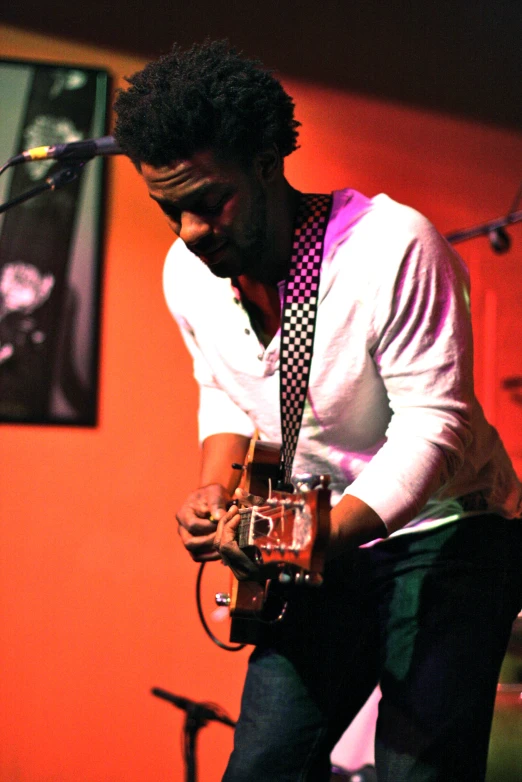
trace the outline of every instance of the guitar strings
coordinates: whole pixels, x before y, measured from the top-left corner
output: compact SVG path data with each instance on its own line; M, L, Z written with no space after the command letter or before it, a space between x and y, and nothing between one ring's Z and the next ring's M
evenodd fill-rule
M267 519L277 519L279 514L282 525L281 531L284 532L284 524L285 516L284 509L280 507L270 508L269 506L264 514L259 518L252 518L253 513L260 513L260 510L258 506L254 506L251 508L247 508L239 509L241 520L239 525L238 532L240 534L251 528L253 529L253 537L262 537L264 533L256 532L255 527ZM270 530L269 534L273 534L273 530Z

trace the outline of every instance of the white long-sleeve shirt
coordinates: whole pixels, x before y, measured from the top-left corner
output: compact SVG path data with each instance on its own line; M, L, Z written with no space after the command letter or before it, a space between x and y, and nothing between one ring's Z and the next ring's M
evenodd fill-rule
M352 190L335 191L325 242L309 388L294 465L294 473L329 473L334 503L345 492L364 500L381 517L390 532L439 524L484 509L509 517L522 516L522 489L495 429L487 423L473 392L473 355L469 307L469 279L464 263L424 216L382 194L370 199ZM230 280L215 277L178 239L169 251L164 268L164 290L168 304L194 360L194 373L200 388L199 429L201 442L210 435L229 431L250 437L257 429L262 439L280 443L279 370L280 331L266 348L261 345ZM471 494L464 506L455 499Z

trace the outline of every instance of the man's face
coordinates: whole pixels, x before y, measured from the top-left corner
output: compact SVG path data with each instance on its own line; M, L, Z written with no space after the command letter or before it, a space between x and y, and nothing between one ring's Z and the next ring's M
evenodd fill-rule
M247 169L238 163L220 160L210 151L196 153L190 159L174 161L171 165L156 168L145 163L141 164L141 173L148 188L150 197L159 204L175 234L181 238L190 250L198 256L216 276L224 278L247 274L257 277L267 259L269 242L268 238L266 194L261 177L254 165Z

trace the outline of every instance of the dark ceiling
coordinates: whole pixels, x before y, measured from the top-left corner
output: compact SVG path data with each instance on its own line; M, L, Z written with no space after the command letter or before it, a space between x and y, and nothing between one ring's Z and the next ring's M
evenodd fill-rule
M148 59L167 51L174 39L185 46L208 37L228 37L234 45L285 75L512 128L522 128L522 0L325 0L248 0L223 2L139 0L108 4L106 0L90 0L86 3L54 0L43 6L33 0L11 2L2 13L3 22L31 30L114 49Z

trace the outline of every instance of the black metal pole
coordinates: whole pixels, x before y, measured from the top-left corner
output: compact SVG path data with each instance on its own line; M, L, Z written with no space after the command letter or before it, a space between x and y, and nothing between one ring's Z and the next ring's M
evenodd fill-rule
M445 238L451 243L455 243L488 234L506 226L522 221L522 210L513 212L506 216L466 229L455 231L445 235Z
M11 208L48 190L56 190L70 183L78 178L86 161L81 161L61 168L53 174L48 177L40 184L28 191L19 195L2 205L0 205L0 214Z

